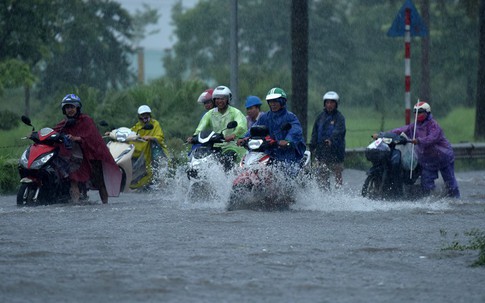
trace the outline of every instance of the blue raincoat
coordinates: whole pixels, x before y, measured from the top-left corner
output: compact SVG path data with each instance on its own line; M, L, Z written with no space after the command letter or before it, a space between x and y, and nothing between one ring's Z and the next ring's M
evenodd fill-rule
M295 163L300 161L303 157L306 147L303 136L302 127L296 115L284 108L283 108L276 112L269 111L262 115L254 125L264 125L269 129L270 137L278 141L283 140L290 142L290 146L286 148L276 148L270 149L267 153L274 158L279 161L290 163ZM292 126L290 130L286 131L281 130L286 123L290 123ZM249 137L249 130L245 136L245 137Z
M344 162L345 152L345 143L346 128L344 116L336 109L331 113L329 113L325 110L318 115L315 121L312 132L311 142L311 146L315 153L315 157L320 161L331 163L340 163ZM325 140L331 140L331 145L329 146L325 145Z

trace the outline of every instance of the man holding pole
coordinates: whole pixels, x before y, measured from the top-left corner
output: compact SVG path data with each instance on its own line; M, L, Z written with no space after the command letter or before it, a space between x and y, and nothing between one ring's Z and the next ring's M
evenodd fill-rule
M421 187L424 195L429 195L435 188L435 181L438 177L438 171L440 172L445 184L447 191L446 196L460 199L460 194L454 171L454 154L451 145L444 135L443 131L437 122L433 118L430 105L426 102L417 102L414 108L416 122L391 130L395 134L405 133L408 137L412 137L415 145L418 161L421 166ZM377 137L377 133L372 136Z

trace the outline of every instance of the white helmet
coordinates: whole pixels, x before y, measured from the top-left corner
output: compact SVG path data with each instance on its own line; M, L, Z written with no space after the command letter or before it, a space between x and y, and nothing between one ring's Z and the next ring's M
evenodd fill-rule
M232 98L232 93L230 89L228 87L224 86L219 86L215 88L212 94L212 100L213 100L217 98L227 98L228 102L230 102Z
M426 102L418 102L414 107L414 112L418 111L419 112L425 112L429 113L431 112L431 108L429 104Z
M143 105L139 107L138 110L138 114L140 115L144 113L151 113L151 111L150 107L146 105Z
M326 100L335 100L338 104L339 100L339 96L336 92L332 91L330 91L326 92L323 96L323 100L325 101Z

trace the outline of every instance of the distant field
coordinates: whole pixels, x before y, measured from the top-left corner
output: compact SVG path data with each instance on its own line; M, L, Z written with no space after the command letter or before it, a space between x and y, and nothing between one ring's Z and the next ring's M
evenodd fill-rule
M341 109L345 116L347 129L346 142L348 148L366 147L371 140L370 136L374 133L383 130L389 130L404 125L404 113L401 115L395 113L387 115L383 122L378 113L367 108L358 108L346 109ZM475 110L467 108L457 108L445 117L434 117L444 130L446 136L452 144L463 142L474 142L473 137L475 121ZM309 121L308 126L308 138L311 134L311 130L314 121Z

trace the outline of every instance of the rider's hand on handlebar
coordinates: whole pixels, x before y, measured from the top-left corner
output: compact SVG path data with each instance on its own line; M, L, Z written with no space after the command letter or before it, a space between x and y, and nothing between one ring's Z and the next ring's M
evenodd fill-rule
M233 135L226 136L225 139L226 142L229 142L234 140L236 136L235 134L231 134Z
M249 138L241 138L243 139L238 139L236 143L238 146L244 145L245 143L248 139Z
M419 144L419 140L417 138L409 141L411 142L411 143L415 145Z
M376 133L372 134L371 136L375 141L378 137L378 134Z
M280 140L278 143L279 147L288 147L290 146L290 142L289 142L285 140Z
M82 140L82 138L80 137L74 136L69 134L65 136L72 141L77 141L77 142Z
M193 139L193 137L191 136L187 138L186 141L188 143L192 143Z

